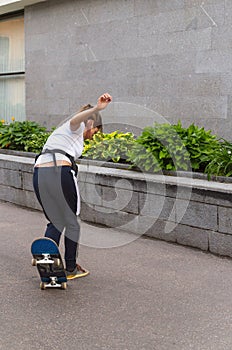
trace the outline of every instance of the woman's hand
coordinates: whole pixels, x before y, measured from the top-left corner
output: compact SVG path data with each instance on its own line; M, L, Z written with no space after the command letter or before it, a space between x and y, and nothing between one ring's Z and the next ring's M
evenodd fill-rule
M108 104L112 101L112 99L111 95L110 95L107 93L106 93L102 95L98 98L97 104L97 108L98 110L102 110L106 108Z
M73 131L77 130L80 127L80 123L86 121L94 112L99 111L107 107L107 106L112 100L112 98L107 92L99 97L97 103L95 107L88 109L85 110L81 112L79 112L71 118L70 123L70 129Z

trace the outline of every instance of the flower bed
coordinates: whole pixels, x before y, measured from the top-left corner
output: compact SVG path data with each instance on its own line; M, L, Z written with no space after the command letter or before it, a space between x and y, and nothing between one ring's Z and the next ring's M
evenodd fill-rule
M168 171L177 172L182 171L203 173L207 174L208 179L219 176L231 177L232 173L232 143L226 140L220 140L209 131L192 124L187 128L183 128L180 122L175 125L154 123L154 126L145 127L140 136L136 139L132 133L121 133L118 131L109 134L99 133L95 134L92 140L86 140L82 158L97 160L107 162L128 164L132 169L139 170L144 172L157 173ZM35 152L39 152L50 134L44 128L33 122L28 121L24 122L13 122L8 125L0 122L0 148L5 149Z

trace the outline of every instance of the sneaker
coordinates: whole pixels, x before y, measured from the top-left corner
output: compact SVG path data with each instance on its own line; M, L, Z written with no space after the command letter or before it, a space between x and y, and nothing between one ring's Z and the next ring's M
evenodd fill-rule
M87 276L89 273L90 272L84 269L79 265L77 264L74 270L72 271L70 271L66 270L66 275L68 280L72 280L73 279Z

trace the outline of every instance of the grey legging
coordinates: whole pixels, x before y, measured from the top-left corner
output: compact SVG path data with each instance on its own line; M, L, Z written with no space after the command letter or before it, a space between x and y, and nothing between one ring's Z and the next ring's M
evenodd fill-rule
M78 249L78 245L80 233L80 225L76 216L77 206L77 193L72 171L70 166L59 166L43 167L34 168L33 180L33 184L36 195L45 215L49 222L44 236L51 238L59 245L61 234L65 228L65 255L66 269L71 271L75 268Z

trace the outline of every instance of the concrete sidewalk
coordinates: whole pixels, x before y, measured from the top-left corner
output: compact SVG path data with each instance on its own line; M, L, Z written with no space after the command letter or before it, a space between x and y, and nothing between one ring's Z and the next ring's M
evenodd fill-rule
M69 282L67 290L63 291L55 289L42 291L39 288L39 279L36 268L31 266L30 246L33 239L43 234L46 223L42 213L28 210L6 203L0 202L1 262L1 308L0 349L21 350L41 349L116 350L231 350L232 343L232 261L191 249L164 242L126 235L124 245L119 232L82 223L82 240L85 244L80 247L80 263L92 272L88 277ZM120 244L113 248L108 248L113 245L111 235L119 237ZM97 237L101 237L99 247Z

